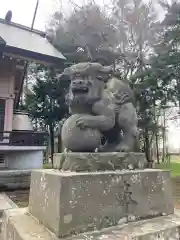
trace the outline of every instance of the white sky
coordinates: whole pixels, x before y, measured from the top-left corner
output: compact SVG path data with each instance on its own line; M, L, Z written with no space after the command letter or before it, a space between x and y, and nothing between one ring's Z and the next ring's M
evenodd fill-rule
M4 18L8 10L12 10L13 14L12 21L18 23L28 26L31 26L32 21L36 4L37 0L0 0L0 18ZM71 9L72 3L73 2L78 5L83 3L83 4L88 2L88 0L39 0L39 6L35 23L34 28L41 30L44 30L47 22L49 18L55 10L59 7L63 7L63 11L65 9L67 13ZM101 5L107 4L111 1L107 0L97 0L98 4ZM146 2L150 0L144 0Z
M28 26L31 26L32 21L37 0L0 0L1 7L0 8L0 18L4 18L8 10L12 10L13 14L12 21L18 23ZM37 29L44 30L45 25L50 15L54 12L55 8L55 2L54 5L52 1L57 2L53 0L40 0L40 2L35 23L35 28Z
M0 18L4 18L8 10L12 10L13 14L12 21L18 23L28 26L31 26L32 21L36 4L37 0L0 0L1 7L0 8ZM71 8L71 0L39 0L39 6L37 14L35 23L34 28L41 30L45 30L45 26L50 17L58 7L62 7L63 9L64 10L69 11ZM79 4L88 2L88 0L73 0L72 2ZM101 4L105 1L103 0L98 0L98 3ZM109 0L105 0L106 3Z

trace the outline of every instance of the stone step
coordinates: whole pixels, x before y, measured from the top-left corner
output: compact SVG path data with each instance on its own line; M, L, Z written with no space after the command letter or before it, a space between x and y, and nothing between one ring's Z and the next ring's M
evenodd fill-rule
M18 209L14 209L6 210L4 213L3 220L2 235L2 239L7 240L13 240L18 239L25 240L34 240L38 239L49 240L58 240L55 235L51 233L51 232L44 228L45 227L41 224L34 218L29 214L28 213L27 208L20 208Z
M17 208L17 206L5 193L1 193L0 196L0 218L2 218L3 212L8 209Z
M17 205L15 204L14 203L5 193L1 193L0 196L0 231L1 233L2 222L2 218L4 211L8 209L12 209L17 208ZM1 240L1 236L0 238Z
M154 240L158 239L169 240L176 240L180 239L180 211L176 210L175 213L168 216L164 216L142 221L131 223L126 224L105 229L100 232L97 231L95 232L81 234L77 236L65 238L60 238L66 240L128 240ZM27 208L22 208L18 209L12 209L5 211L3 222L3 227L2 238L5 240L37 240L41 239L46 240L58 240L58 238L48 230L34 218L29 214Z
M119 240L154 240L158 239L165 240L179 240L180 238L180 212L175 212L175 213L168 216L164 216L151 219L142 221L129 223L124 225L125 226L116 226L111 228L105 229L100 232L96 232L92 233L82 234L73 238L66 238L66 240L80 240L91 239L98 240L102 239Z

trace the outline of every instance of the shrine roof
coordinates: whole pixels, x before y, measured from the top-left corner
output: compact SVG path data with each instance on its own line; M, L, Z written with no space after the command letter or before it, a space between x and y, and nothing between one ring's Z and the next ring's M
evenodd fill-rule
M66 59L46 38L44 33L40 31L35 30L31 30L31 29L22 25L11 22L12 23L8 23L4 20L0 18L0 37L6 44L5 48L3 51L5 54L12 55L23 58L28 60L41 61L47 63L57 63L62 61Z

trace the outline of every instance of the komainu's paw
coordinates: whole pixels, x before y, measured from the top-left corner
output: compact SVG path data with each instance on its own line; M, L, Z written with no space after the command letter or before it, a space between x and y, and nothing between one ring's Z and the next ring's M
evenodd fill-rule
M100 152L99 151L99 149L97 148L93 151L96 153Z
M79 128L83 129L84 128L90 127L90 123L88 119L85 117L81 117L77 119L76 124Z
M73 152L72 151L66 148L65 147L64 152L65 154L69 152Z
M120 144L116 147L116 151L119 152L130 152L131 150L130 146L129 146L126 144L122 144L124 143Z

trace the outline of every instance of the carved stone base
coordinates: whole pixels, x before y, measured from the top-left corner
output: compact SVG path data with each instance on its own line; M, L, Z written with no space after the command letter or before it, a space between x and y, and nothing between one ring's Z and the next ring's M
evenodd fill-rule
M82 173L70 172L62 172L58 170L37 170L32 173L29 207L30 213L46 227L59 237L71 235L94 230L98 230L119 224L121 225L128 222L134 221L172 214L174 209L170 176L168 171L146 169L133 171L114 171Z
M29 214L27 209L19 208L21 209L17 209L7 210L4 215L3 219L3 223L2 240L41 240L39 239L47 240L108 240L160 240L180 240L180 212L175 209L175 213L168 216L163 216L151 219L125 224L122 226L117 226L104 229L100 231L85 233L75 236L71 236L67 238L59 238L57 237L40 223Z
M60 169L65 171L69 170L70 171L82 172L86 171L98 171L113 170L111 171L118 170L122 170L127 169L131 170L136 169L143 169L147 167L147 162L144 153L125 153L121 152L121 153L116 152L106 153L87 153L71 152L69 153L58 153L54 154L54 168L56 169Z

